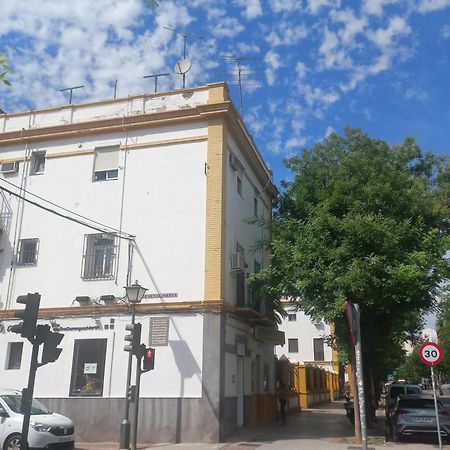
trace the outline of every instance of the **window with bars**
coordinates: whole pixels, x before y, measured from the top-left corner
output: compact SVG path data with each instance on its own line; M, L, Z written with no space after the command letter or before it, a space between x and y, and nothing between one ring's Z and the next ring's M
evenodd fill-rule
M39 239L34 238L32 239L23 239L19 240L19 245L17 257L16 262L17 260L17 266L29 266L36 265L37 261L39 246Z
M297 319L297 317L296 313L288 313L288 320L289 322L294 321L298 320Z
M299 349L298 344L298 338L292 338L288 339L288 352L291 353L298 353Z
M102 147L95 149L94 171L93 181L113 180L118 178L119 146L118 144L114 146Z
M116 260L117 240L116 235L99 233L95 234L85 235L82 275L82 279L109 279L114 277L115 265Z
M313 341L314 357L314 361L324 361L324 339L322 338L314 338Z

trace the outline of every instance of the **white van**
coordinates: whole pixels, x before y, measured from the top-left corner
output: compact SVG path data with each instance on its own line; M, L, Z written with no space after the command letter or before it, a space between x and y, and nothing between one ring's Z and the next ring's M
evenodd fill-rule
M60 448L66 450L70 450L74 448L75 438L73 421L68 418L59 414L51 412L41 403L37 400L33 398L28 439L29 448ZM22 395L20 391L5 389L0 389L0 449L5 450L15 450L20 448L21 434L23 422L23 414L19 413L22 399Z
M387 388L385 403L386 405L386 413L394 407L397 399L399 395L421 394L422 392L420 386L411 384L401 383L391 383Z

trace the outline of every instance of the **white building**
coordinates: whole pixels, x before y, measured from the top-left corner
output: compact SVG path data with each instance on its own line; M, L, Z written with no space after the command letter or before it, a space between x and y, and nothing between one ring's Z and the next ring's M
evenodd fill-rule
M250 306L246 286L246 276L268 265L267 253L250 251L265 231L244 219L259 215L270 221L272 199L276 193L271 174L231 102L224 82L201 87L0 115L1 204L0 279L0 387L23 389L27 381L31 344L7 329L18 320L13 318L17 296L33 291L42 294L39 321L65 333L60 359L38 369L34 394L51 408L74 419L78 440L118 440L123 413L128 352L123 352L125 325L130 322L131 310L124 298L124 287L137 280L148 289L144 302L137 306L136 321L142 323L144 344L156 346L156 370L142 375L139 432L140 442L195 441L218 441L240 427L262 420L258 412L266 404L272 404L274 389L274 343L280 342L280 334L273 325L271 307L266 301ZM168 320L168 340L158 342L156 319Z
M288 302L284 302L284 307L288 315L279 326L279 330L285 332L285 344L276 347L276 355L280 359L283 355L291 361L318 365L332 369L332 361L337 358L333 354L332 348L328 345L327 340L331 333L330 326L322 321L314 321L307 315Z

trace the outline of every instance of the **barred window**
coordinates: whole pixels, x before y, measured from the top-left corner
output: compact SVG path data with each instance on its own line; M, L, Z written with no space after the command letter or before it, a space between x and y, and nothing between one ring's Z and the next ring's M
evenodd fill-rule
M21 239L19 242L19 248L17 258L17 266L27 266L36 265L37 261L39 244L39 239L36 238L32 239Z
M288 340L288 352L291 353L298 353L299 349L298 344L298 339L296 338L291 338L289 339Z
M313 341L314 357L314 361L324 361L324 339L322 338L314 338Z
M98 233L98 234L85 235L82 276L83 279L108 279L114 277L115 266L117 245L117 237L111 234Z

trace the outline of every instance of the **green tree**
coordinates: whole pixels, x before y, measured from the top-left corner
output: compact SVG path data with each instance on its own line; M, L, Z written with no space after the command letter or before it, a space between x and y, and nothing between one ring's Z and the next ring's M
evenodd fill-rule
M442 380L450 380L450 297L446 295L441 301L439 307L438 319L437 323L438 333L438 338L439 344L443 348L444 357L442 361L437 367L437 371L440 375Z
M314 318L322 318L335 323L338 348L349 349L349 341L343 306L346 299L360 305L362 317L363 349L367 368L387 369L385 363L399 354L403 341L421 325L422 312L432 307L439 284L449 273L449 264L443 257L449 246L449 167L447 161L430 153L423 153L412 137L394 148L381 140L371 138L359 129L346 128L344 136L332 134L324 141L285 161L292 174L291 180L282 183L283 191L278 201L273 221L272 264L261 276L268 284L268 289L272 297L295 299L301 309Z
M5 53L0 53L0 84L2 84L10 86L11 84L7 79L6 77L9 72L13 70L12 69L8 64L7 58Z

